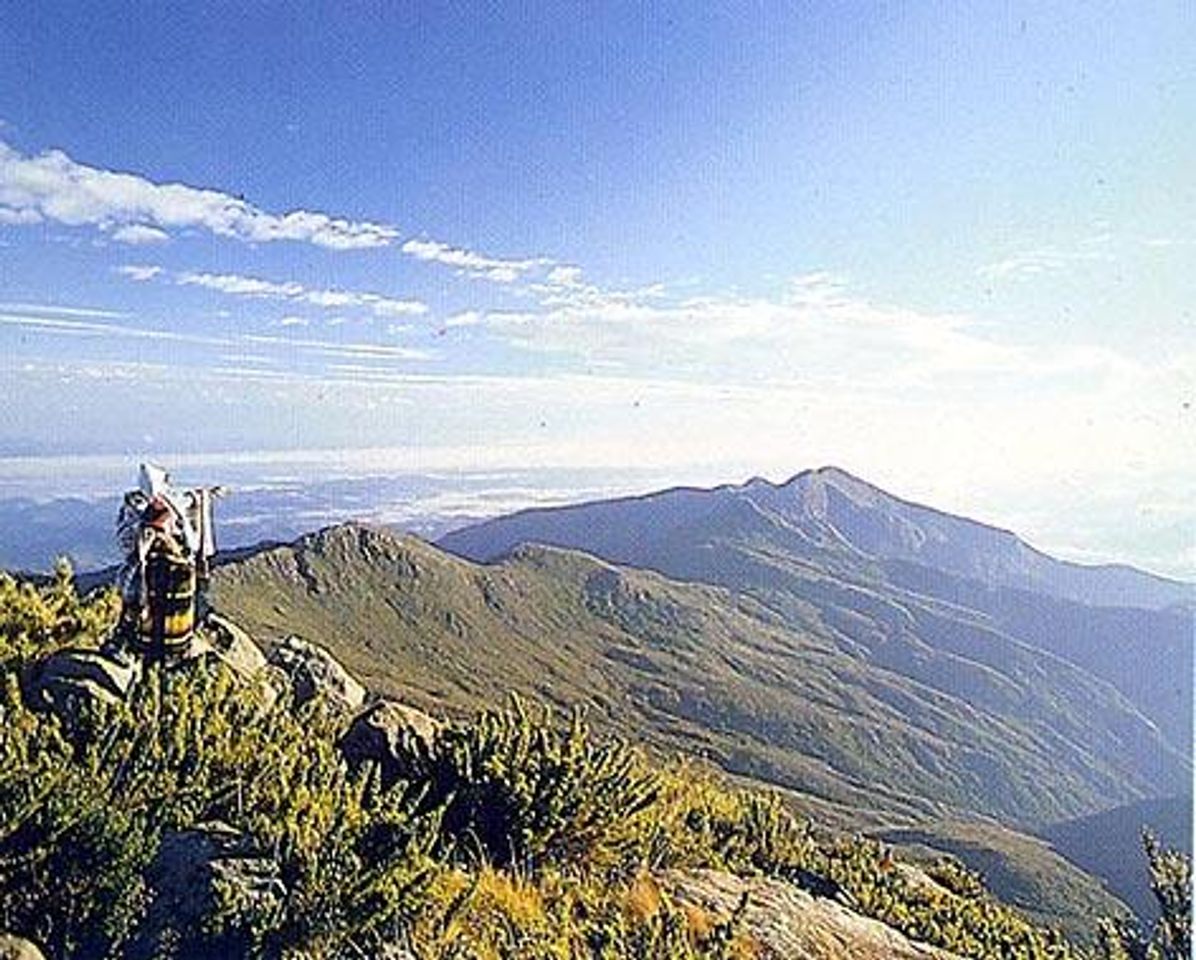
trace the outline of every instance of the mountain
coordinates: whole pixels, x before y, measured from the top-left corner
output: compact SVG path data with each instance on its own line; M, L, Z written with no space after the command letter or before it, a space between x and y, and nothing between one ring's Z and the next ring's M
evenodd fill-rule
M729 771L795 791L823 815L859 821L863 809L878 823L914 822L963 810L984 813L1025 825L1077 816L1114 803L1180 790L1190 774L1186 758L1168 746L1153 725L1108 683L935 601L898 603L851 587L830 621L817 605L791 603L784 616L753 598L711 585L675 582L653 572L622 568L578 552L538 546L523 548L491 566L468 562L418 540L356 525L334 528L225 564L214 575L212 602L263 639L294 633L324 643L374 690L400 693L420 707L464 710L501 701L513 689L560 705L586 704L595 723L666 749L707 755ZM844 623L867 640L855 641L839 628Z
M1023 590L1090 605L1156 609L1173 605L1196 606L1196 589L1193 585L1148 574L1124 565L1086 566L1057 560L1031 547L1013 533L898 498L834 466L800 473L780 485L756 477L740 485L725 485L711 489L675 488L647 495L561 507L532 509L453 531L439 541L448 549L478 560L492 559L522 542L532 541L579 548L619 562L640 565L646 553L664 563L663 549L695 528L710 529L724 523L758 535L768 530L794 555L825 560L837 557L847 563L914 564L977 583L989 589Z
M675 582L653 572L619 567L576 551L529 545L488 566L465 561L418 539L350 524L237 556L215 570L212 603L267 645L293 633L325 645L372 690L438 713L461 716L518 692L558 706L583 706L594 726L645 744L655 752L706 757L739 779L780 790L809 815L835 828L884 834L903 847L929 835L977 868L1003 864L990 881L998 895L1027 899L1026 891L1051 890L1037 916L1074 932L1090 930L1093 917L1121 907L1067 860L1040 854L1041 844L1011 830L984 829L958 845L959 822L981 812L1014 824L1046 822L1100 809L1113 799L1154 795L1187 780L1185 761L1168 750L1156 731L1113 688L1064 662L1030 652L994 632L985 636L1000 652L995 667L940 653L909 637L904 642L967 691L954 696L893 670L834 633L812 609L798 628L750 597L710 585ZM880 603L865 618L898 615ZM1142 766L1142 756L1166 759Z
M1093 916L1112 916L1125 909L1122 900L1132 893L1139 911L1143 899L1152 899L1144 877L1145 861L1140 844L1131 852L1125 869L1130 889L1111 892L1099 877L1105 877L1099 870L1081 871L1072 860L1064 857L1046 841L1012 831L991 821L950 821L880 832L880 836L916 859L930 861L946 852L958 858L983 876L987 887L1041 925L1061 928L1078 942L1092 937L1091 920Z
M1083 869L1106 880L1110 891L1129 905L1141 918L1152 919L1158 915L1157 902L1141 879L1144 859L1139 836L1143 829L1149 828L1166 847L1179 850L1191 858L1193 847L1193 798L1189 795L1140 801L1081 818L1049 825L1040 834L1066 857Z
M1192 648L1194 609L1192 585L1156 577L1125 567L1087 567L1051 559L1005 531L901 500L836 468L804 472L779 486L761 479L710 489L677 488L643 496L522 512L455 531L440 539L444 548L475 561L493 561L525 542L585 550L616 563L657 570L673 578L717 584L755 598L788 622L800 622L801 610L811 607L837 636L893 669L957 694L951 677L926 677L920 658L889 642L905 628L904 610L917 622L915 633L933 649L1003 669L1000 653L987 638L994 632L1029 649L1063 660L1112 685L1160 729L1173 750L1188 754L1192 740ZM880 607L890 611L882 616L884 643L878 643L874 625Z

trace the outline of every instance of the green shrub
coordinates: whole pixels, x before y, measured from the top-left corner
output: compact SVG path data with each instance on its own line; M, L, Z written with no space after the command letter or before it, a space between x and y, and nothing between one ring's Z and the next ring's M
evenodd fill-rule
M0 571L0 664L46 655L66 645L94 645L115 622L119 609L119 599L114 590L103 590L86 599L80 598L75 589L70 563L62 559L56 564L54 577L44 582L16 578Z
M403 792L382 793L375 784L349 775L335 748L336 724L317 706L294 714L284 702L267 708L254 688L238 684L229 672L218 668L149 675L126 706L96 710L73 730L69 743L52 718L31 713L20 703L14 678L7 677L0 759L0 926L27 934L56 956L102 956L126 944L144 917L148 901L145 874L165 832L221 820L244 832L252 844L275 860L286 894L280 909L263 914L257 905L226 897L216 903L205 930L213 936L238 935L264 954L300 947L324 956L351 942L372 943L411 912L432 866L426 853L436 835L434 815L417 814ZM168 931L186 944L193 931Z
M498 866L516 865L533 871L550 864L592 867L620 860L634 845L644 812L655 803L658 790L654 776L646 770L637 753L621 742L598 743L577 714L565 729L555 726L549 713L533 719L517 698L512 708L481 713L472 723L441 728L429 742L409 733L402 742L399 761L413 787L423 790L425 809L443 809L441 850L465 861L481 859Z

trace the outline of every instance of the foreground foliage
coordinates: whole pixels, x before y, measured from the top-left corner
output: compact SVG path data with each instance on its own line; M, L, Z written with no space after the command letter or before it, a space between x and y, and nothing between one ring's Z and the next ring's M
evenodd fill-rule
M39 656L70 643L94 643L114 610L110 594L80 601L66 571L40 587L0 577L0 928L28 935L54 957L161 956L359 957L400 946L418 958L748 958L754 948L736 913L715 917L671 901L657 880L672 870L712 868L784 879L965 957L1068 958L1081 955L1059 935L1036 927L987 893L980 878L947 859L921 874L895 862L884 845L864 838L818 834L774 796L732 790L698 766L655 763L626 743L597 741L579 715L564 723L517 703L421 739L409 733L398 748L403 779L384 786L372 768L350 772L336 747L346 721L316 702L297 709L288 697L236 680L219 666L146 675L127 706L88 709L67 726L24 705L18 677ZM160 862L172 842L219 826L253 854L237 862L257 869L253 885L220 880L193 914L161 906ZM1122 922L1102 929L1103 957L1173 958L1189 948L1190 869L1184 859L1149 845L1151 872L1165 917L1148 942Z

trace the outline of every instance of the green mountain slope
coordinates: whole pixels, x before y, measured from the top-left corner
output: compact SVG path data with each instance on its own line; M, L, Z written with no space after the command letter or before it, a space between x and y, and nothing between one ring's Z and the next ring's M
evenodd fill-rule
M1094 932L1090 920L1093 916L1114 915L1123 910L1125 905L1094 876L1082 872L1042 840L1021 834L992 822L955 821L881 832L882 838L909 853L931 860L947 852L983 876L985 884L1040 925L1062 928L1076 942L1088 941ZM1133 858L1132 887L1149 897L1140 845Z
M673 582L653 573L622 569L576 552L529 547L490 567L458 559L414 538L346 525L227 564L216 572L212 601L263 639L295 632L325 644L374 690L400 692L423 707L463 710L497 702L514 689L559 704L587 704L594 722L660 746L709 756L729 771L797 791L826 817L872 811L874 823L907 823L960 810L990 814L1016 824L1052 821L1175 789L1188 770L1149 722L1110 685L936 601L904 602L826 577L818 587L832 603L787 599L783 612L717 587Z
M1023 654L1060 658L1119 689L1161 732L1184 767L1192 739L1193 587L1120 567L1084 567L1053 560L1004 531L900 500L837 469L805 472L778 486L761 480L709 490L677 489L638 497L523 512L453 532L440 540L447 549L480 562L499 558L522 543L534 542L584 550L614 562L656 570L675 578L714 583L752 596L798 627L810 607L847 644L854 644L860 654L955 696L971 697L974 674L957 668L958 658L1026 678ZM911 634L931 649L930 660L904 642ZM1016 646L1022 665L1014 667L1008 656Z

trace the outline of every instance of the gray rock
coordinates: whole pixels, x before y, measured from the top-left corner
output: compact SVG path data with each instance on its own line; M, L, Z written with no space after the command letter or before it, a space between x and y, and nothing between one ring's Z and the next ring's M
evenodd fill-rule
M349 712L361 709L366 697L365 688L325 649L294 636L289 636L282 641L271 654L269 662L283 669L290 677L297 703L303 703L319 695L324 696L330 704Z
M0 960L46 960L43 952L32 942L22 937L6 933L0 933Z
M145 876L152 892L145 919L125 954L131 960L149 960L173 949L179 956L214 957L243 955L248 944L237 930L214 935L203 931L203 919L221 902L234 902L255 911L269 912L281 908L286 894L276 862L255 850L246 837L225 823L211 822L192 829L167 833Z
M141 673L141 660L135 656L110 654L95 650L69 649L53 654L34 668L25 692L31 706L49 710L66 720L74 718L82 706L93 703L113 704L124 700Z
M351 765L374 761L379 764L383 784L388 786L404 776L400 747L406 731L425 741L430 741L443 723L417 709L394 700L381 700L355 718L340 742L340 750Z
M212 612L204 619L203 632L209 645L211 653L244 678L254 677L267 666L267 659L265 655L249 634L231 620L219 614Z

